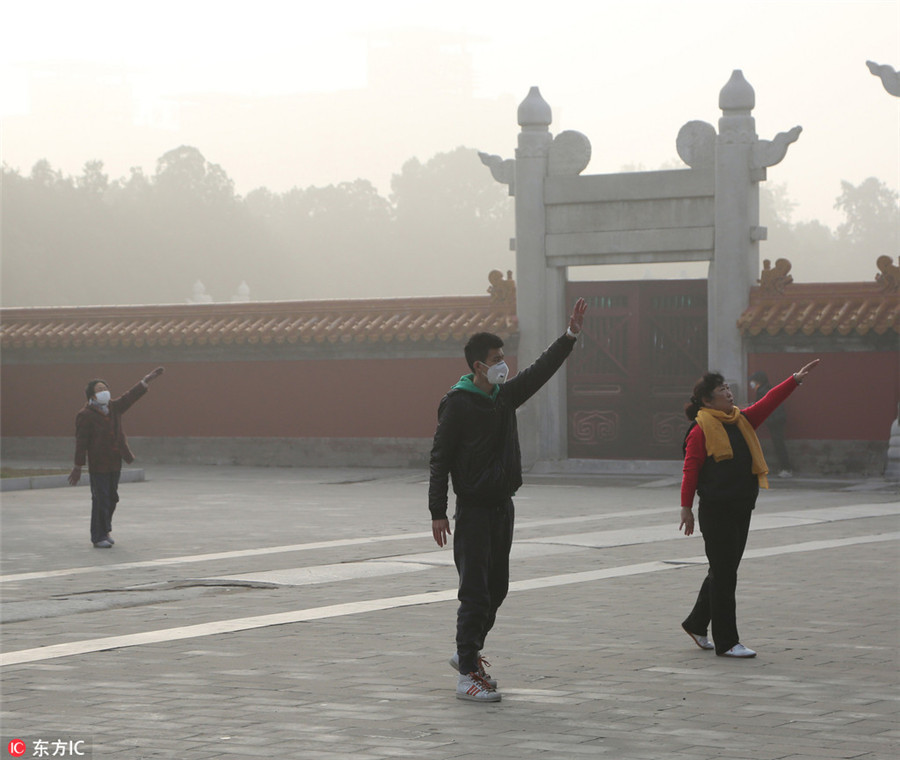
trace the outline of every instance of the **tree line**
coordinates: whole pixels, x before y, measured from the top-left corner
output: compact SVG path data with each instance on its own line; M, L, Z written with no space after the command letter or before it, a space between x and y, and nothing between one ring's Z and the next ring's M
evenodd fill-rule
M368 180L358 179L324 187L295 187L280 194L261 187L239 197L225 169L208 161L196 147L182 146L161 155L151 176L134 167L127 177L111 180L99 159L86 163L80 176L65 176L42 159L26 175L2 166L2 301L5 306L89 305L187 302L199 280L213 301L231 301L246 282L251 300L282 300L485 293L489 270L515 268L508 242L514 231L512 200L477 158L476 150L461 147L423 162L410 158L392 178L390 194L384 198ZM846 266L866 280L878 255L897 256L900 213L897 194L875 177L855 186L844 181L835 203L846 219L835 231L818 222L791 222L793 205L784 186L762 187L761 213L770 235L762 250L763 258L789 257L802 280L813 280L823 266Z
M196 147L182 146L160 156L153 176L133 167L128 177L111 180L99 160L86 163L80 176L65 176L42 159L25 175L3 166L2 240L3 260L2 299L5 306L186 303L197 280L214 301L231 301L245 282L252 300L266 300L486 293L488 271L513 267L508 241L513 233L513 206L504 186L496 184L473 150L461 147L423 162L411 158L392 179L390 196L382 197L370 181L359 179L325 187L295 187L281 194L260 187L240 197L224 168L208 161Z
M760 196L760 222L768 227L768 239L761 247L761 258L787 258L793 263L793 278L809 282L819 279L860 281L873 279L877 270L875 264L878 257L888 254L895 262L900 250L900 196L879 179L870 176L858 185L843 180L833 206L843 214L844 220L833 230L819 221L793 222L792 217L795 204L790 198L785 185L762 186Z

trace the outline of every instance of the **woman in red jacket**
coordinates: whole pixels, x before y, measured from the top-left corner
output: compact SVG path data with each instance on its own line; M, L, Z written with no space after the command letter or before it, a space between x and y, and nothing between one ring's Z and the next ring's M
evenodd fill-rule
M687 418L694 421L685 438L685 454L681 495L681 528L689 537L694 531L693 499L695 492L699 495L699 521L709 565L709 570L692 611L681 625L699 647L716 651L719 656L744 658L756 656L756 652L740 644L736 623L735 593L738 567L746 544L751 516L760 488L768 488L767 468L755 430L803 381L808 374L820 361L816 359L775 387L760 400L742 411L735 405L732 393L721 374L708 372L696 383L690 402L684 407ZM706 636L711 621L714 645Z

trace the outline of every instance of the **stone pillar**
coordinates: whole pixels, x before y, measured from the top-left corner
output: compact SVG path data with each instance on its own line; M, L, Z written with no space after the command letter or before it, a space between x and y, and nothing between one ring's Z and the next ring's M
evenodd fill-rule
M884 478L892 480L900 480L900 405L898 405L898 416L893 420L890 431ZM890 94L896 97L900 97L900 70L896 70L888 65L882 65L867 60L866 64L872 74L880 78L885 90Z
M517 305L519 328L518 366L523 369L536 359L552 340L548 335L547 322L560 320L553 303L558 300L548 283L559 274L547 269L545 244L546 220L544 204L544 180L547 175L549 150L553 139L548 129L552 119L551 108L542 97L537 87L533 87L518 108L518 123L521 127L515 157L515 230ZM557 440L550 443L547 424L551 413L545 388L519 410L519 426L523 463L527 468L539 459L551 458L548 448L558 446Z
M568 423L567 398L567 362L557 372L539 392L526 405L537 402L535 406L538 419L535 461L559 461L567 458ZM545 299L543 303L544 331L544 341L539 354L565 331L572 305L565 301L567 274L566 268L545 267ZM534 463L529 460L529 466Z
M719 102L723 115L720 119L715 152L715 254L709 269L708 325L709 367L722 373L732 388L739 403L746 404L746 358L742 348L742 338L737 327L738 319L749 304L749 292L757 277L759 256L757 244L751 241L751 228L758 228L758 187L751 181L751 162L753 145L756 140L755 125L751 112L755 104L755 92L736 69L720 93Z
M755 122L751 114L755 104L755 93L740 71L735 69L729 81L720 91L719 104L723 114L719 121L719 131L715 141L715 253L709 269L708 326L709 342L709 368L722 372L741 406L747 403L746 382L746 358L737 324L738 319L748 305L750 288L759 281L759 241L766 239L766 228L759 226L759 183L767 178L766 168L781 162L791 144L797 140L802 130L799 126L778 134L771 140L759 140L755 132Z

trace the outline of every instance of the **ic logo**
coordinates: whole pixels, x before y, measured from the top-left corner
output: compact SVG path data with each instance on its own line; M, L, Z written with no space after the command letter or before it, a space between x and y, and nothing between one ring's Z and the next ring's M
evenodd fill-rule
M27 748L26 743L20 739L12 739L8 745L8 751L11 757L21 757L26 754Z

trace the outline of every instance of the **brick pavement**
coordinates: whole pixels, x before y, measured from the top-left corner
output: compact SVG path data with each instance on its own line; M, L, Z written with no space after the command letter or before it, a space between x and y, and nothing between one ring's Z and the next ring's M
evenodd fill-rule
M456 601L441 601L69 655L4 666L2 676L2 750L13 735L29 739L59 735L92 740L94 758L231 757L341 758L579 758L786 760L895 757L899 747L897 539L839 544L898 532L898 490L875 484L778 488L761 496L757 524L798 512L812 516L827 508L860 505L860 516L753 530L739 584L739 621L744 642L761 652L757 660L732 662L697 649L679 629L705 571L694 561L616 578L616 569L701 556L702 541L677 535L677 483L662 480L606 478L527 483L516 500L518 525L512 591L486 649L504 697L499 705L458 702L447 660L452 648ZM112 551L93 550L87 538L89 500L83 488L4 493L2 502L3 654L46 646L453 589L456 581L448 550L438 551L429 538L423 473L407 471L148 468L148 482L124 485ZM304 568L305 585L242 584L222 578ZM609 547L575 546L572 537L630 530L642 535ZM543 578L602 571L610 576L539 589ZM373 560L405 565L408 571L372 576ZM834 541L828 549L796 550L812 541ZM329 580L335 565L361 571ZM671 524L671 539L652 530Z

